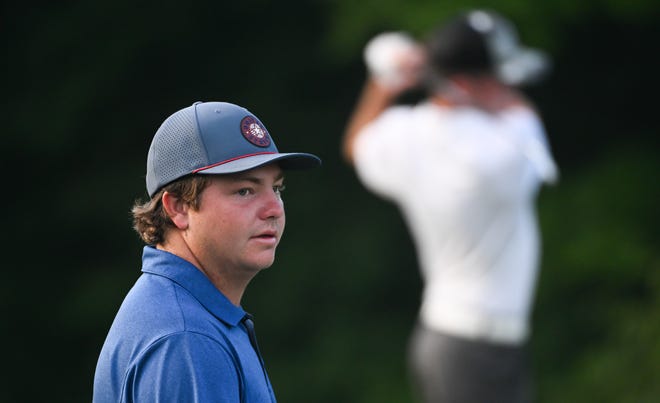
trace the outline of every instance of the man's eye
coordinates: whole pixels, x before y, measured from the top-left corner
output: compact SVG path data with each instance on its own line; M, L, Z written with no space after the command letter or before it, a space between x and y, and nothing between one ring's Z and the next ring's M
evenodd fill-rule
M283 185L278 185L280 186L274 186L274 190L277 195L281 196L282 192L287 188Z
M241 188L243 189L239 189L237 193L241 196L246 196L250 194L251 194L251 190L248 188Z

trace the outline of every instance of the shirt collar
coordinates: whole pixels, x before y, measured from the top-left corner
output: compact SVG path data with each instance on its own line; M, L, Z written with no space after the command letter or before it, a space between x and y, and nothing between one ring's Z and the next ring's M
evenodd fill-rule
M200 270L186 260L166 251L157 249L152 246L145 246L143 252L143 263L142 272L161 276L169 279L185 289L205 307L209 312L222 321L231 326L237 326L246 314L243 309L232 304L227 297L222 294Z

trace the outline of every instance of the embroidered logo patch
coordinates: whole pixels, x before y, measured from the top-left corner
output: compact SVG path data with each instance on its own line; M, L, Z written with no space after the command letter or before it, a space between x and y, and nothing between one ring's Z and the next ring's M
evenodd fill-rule
M269 134L265 127L257 120L251 116L245 116L241 121L240 125L243 136L251 143L259 147L268 147L271 142Z

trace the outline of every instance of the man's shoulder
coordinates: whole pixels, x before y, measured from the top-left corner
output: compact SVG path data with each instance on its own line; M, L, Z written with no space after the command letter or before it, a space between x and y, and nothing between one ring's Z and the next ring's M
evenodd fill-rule
M190 356L200 360L207 356L211 359L218 359L217 353L232 361L234 356L232 344L228 336L229 328L209 312L189 293L175 282L164 277L147 274L143 274L128 293L117 314L108 334L104 348L125 363L141 361L162 355Z
M220 401L219 396L225 397L227 401L238 401L242 382L242 373L240 360L230 344L221 338L199 332L186 330L178 332L165 333L156 338L154 334L146 333L128 340L120 340L118 344L111 342L105 346L98 363L95 378L95 401L118 401L122 393L139 397L134 401L153 400L153 395L156 391L177 401L193 401L192 396L207 396L201 401Z
M143 338L149 338L153 340L181 332L216 335L219 331L224 333L225 327L221 322L205 309L203 305L185 289L170 279L145 273L138 280L129 292L123 302L112 326L114 330L126 337L134 333Z

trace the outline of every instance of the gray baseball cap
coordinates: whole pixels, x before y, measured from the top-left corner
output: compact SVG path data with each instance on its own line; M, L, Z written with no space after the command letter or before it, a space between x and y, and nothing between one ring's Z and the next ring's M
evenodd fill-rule
M147 159L146 187L150 198L164 186L182 177L193 174L231 174L253 169L276 161L284 169L301 169L319 166L322 162L316 155L305 153L280 153L267 129L257 117L245 108L234 104L223 102L197 102L192 105L176 112L167 118L158 129L151 143Z
M477 9L458 15L436 30L429 39L428 46L433 64L444 74L453 74L459 72L470 73L489 71L504 83L515 86L521 86L538 82L546 78L551 67L551 60L545 52L522 45L519 39L517 31L513 23L494 11Z
M500 80L510 85L522 85L539 81L547 75L550 65L550 59L544 51L523 46L519 41L517 31L513 23L499 14L492 11L475 10L467 14L467 19L469 26L483 36L494 65L496 74Z

